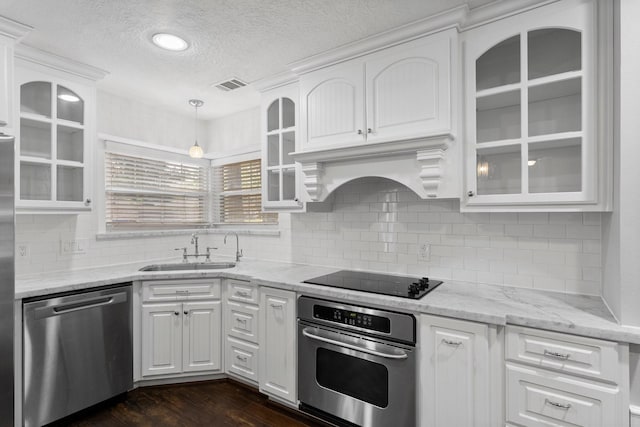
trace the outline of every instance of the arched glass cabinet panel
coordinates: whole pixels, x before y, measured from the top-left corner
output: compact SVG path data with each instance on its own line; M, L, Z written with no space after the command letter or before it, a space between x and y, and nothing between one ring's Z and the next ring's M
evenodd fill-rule
M584 140L582 95L584 82L582 31L564 28L537 28L510 36L481 53L475 60L475 124L473 145L475 153L475 191L470 191L469 196L519 195L523 196L558 193L580 193L583 189L583 146Z
M290 154L296 151L296 103L293 97L280 94L271 101L264 112L266 121L266 135L263 162L265 169L263 186L266 190L263 195L263 206L267 209L299 209L301 205L297 200L296 163Z
M64 208L87 207L86 192L86 113L86 95L80 94L81 90L73 89L53 79L49 81L43 80L29 79L29 70L22 73L24 80L19 84L20 106L20 128L19 133L20 159L19 198L16 203L19 208L48 209L54 206Z

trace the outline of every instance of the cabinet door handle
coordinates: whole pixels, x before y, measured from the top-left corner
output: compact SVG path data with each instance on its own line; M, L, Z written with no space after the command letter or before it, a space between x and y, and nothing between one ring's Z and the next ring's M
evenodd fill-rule
M360 129L358 129L357 132L358 135L362 135L363 133L364 132Z
M367 132L368 134L372 134L373 132L371 128L367 128Z
M282 309L283 307L283 305L281 304L270 304L271 307L275 309Z
M554 358L566 360L570 358L571 355L569 353L565 354L560 353L551 351L544 349L543 354L546 356L552 357Z
M474 192L472 191L468 191L468 197L472 197L474 196Z
M175 311L174 314L175 316L179 316L180 315L179 311Z
M89 198L87 198L84 203L86 207L87 206L90 206L92 202L93 201Z
M444 338L443 337L442 342L448 345L457 347L463 344L462 343L461 341L455 341Z
M545 398L545 404L547 404L564 410L568 410L570 409L572 405L570 403L564 404L563 404L549 400L550 399Z
M184 315L189 315L189 311L185 310L184 313Z

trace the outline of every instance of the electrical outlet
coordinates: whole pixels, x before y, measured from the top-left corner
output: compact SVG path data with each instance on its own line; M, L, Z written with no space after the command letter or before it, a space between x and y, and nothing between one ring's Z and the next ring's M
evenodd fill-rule
M84 242L77 240L60 240L60 255L84 254L85 252L84 246Z
M27 257L29 254L28 246L26 245L19 245L18 248L18 256L21 257Z
M430 261L430 244L428 243L423 243L419 248L419 254L420 258L426 261Z

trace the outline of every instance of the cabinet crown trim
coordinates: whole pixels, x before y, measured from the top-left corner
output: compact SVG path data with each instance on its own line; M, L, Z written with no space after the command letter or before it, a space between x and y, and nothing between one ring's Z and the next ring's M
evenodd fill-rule
M0 35L13 39L18 42L34 29L33 27L10 19L2 16L0 16Z
M99 68L75 61L71 59L49 53L45 51L29 46L20 44L16 46L15 55L17 59L74 75L94 82L102 79L110 73Z

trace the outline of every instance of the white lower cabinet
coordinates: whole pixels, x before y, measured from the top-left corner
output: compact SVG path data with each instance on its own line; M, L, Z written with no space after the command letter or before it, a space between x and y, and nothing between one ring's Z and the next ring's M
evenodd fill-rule
M489 327L484 324L426 315L420 315L420 379L418 392L420 413L420 426L425 427L484 427L490 425L490 400L502 397L490 395Z
M617 406L616 402L620 391L619 387L579 378L569 375L559 374L545 370L511 363L506 363L507 420L517 425L528 427L547 426L578 426L589 427L624 426L620 411L616 410Z
M247 381L255 385L258 385L259 359L261 352L259 345L259 333L260 313L258 287L247 281L232 279L227 279L225 291L225 356L225 373Z
M258 368L259 348L257 345L228 337L226 343L226 371L254 382L258 383Z
M172 283L175 290L173 298L175 302L150 302L143 297L141 327L141 377L165 375L177 375L195 373L214 373L222 369L222 309L220 300L190 302L186 289ZM144 283L142 295L149 295L149 289L160 282ZM210 285L219 288L219 281ZM166 294L164 298L172 298ZM216 295L221 294L217 289Z
M293 404L297 404L297 358L296 335L296 296L295 292L263 287L260 290L260 302L262 318L260 324L260 347L261 351L259 375L259 383L260 391Z
M506 326L506 418L509 425L528 427L559 426L601 427L629 426L629 350L626 344L517 326Z

